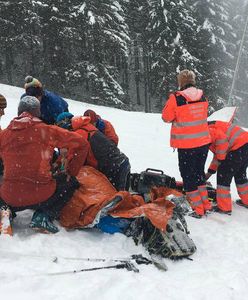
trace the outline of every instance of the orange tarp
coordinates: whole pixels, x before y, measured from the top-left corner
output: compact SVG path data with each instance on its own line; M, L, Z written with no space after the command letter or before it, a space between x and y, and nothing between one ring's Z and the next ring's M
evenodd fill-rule
M152 223L156 227L162 230L165 230L168 221L171 217L173 212L174 204L167 200L165 197L171 194L178 196L183 195L179 192L165 187L155 188L151 189L151 202L146 204L142 196L137 195L133 195L126 191L118 192L115 189L104 175L95 169L89 166L83 166L77 178L82 186L74 193L72 198L63 209L61 212L60 219L61 225L67 228L82 228L88 226L93 223L97 215L101 209L118 197L121 200L107 213L112 216L117 217L131 218L141 216L146 216Z

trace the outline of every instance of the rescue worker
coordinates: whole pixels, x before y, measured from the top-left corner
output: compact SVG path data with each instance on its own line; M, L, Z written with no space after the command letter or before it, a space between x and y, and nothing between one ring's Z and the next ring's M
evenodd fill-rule
M177 77L179 88L179 90L170 95L162 111L162 119L166 122L172 123L171 130L171 137L170 141L171 147L178 149L179 168L183 182L184 189L191 205L194 210L193 217L201 218L204 214L204 213L212 208L208 198L204 168L207 157L209 146L211 140L207 122L208 106L208 101L201 89L197 89L195 85L196 85L195 75L193 71L185 69L179 73Z
M207 179L217 171L217 189L216 194L217 202L217 206L213 208L214 211L231 215L232 210L232 203L230 191L230 187L233 176L240 199L236 201L237 204L245 206L248 208L248 181L246 171L248 164L248 132L244 130L240 127L229 122L213 121L208 123L212 141L210 147L210 149L214 155L213 159L208 169L206 176Z
M118 145L119 138L115 131L115 130L112 124L108 121L104 119L103 119L98 115L97 115L95 111L89 109L84 112L84 116L89 116L91 119L91 124L92 124L107 137L111 140L117 145Z

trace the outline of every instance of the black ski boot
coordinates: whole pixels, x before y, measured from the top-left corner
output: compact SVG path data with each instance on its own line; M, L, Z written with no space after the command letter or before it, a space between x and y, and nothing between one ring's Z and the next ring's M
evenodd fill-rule
M235 203L240 206L247 208L248 208L248 205L244 204L241 199L238 199L238 201L237 199Z
M227 211L221 210L218 206L214 206L212 209L213 212L216 212L222 214L231 215L232 213L232 211Z

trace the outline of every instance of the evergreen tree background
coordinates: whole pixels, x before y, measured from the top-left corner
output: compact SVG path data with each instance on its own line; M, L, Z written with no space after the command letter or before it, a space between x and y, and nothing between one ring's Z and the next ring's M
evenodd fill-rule
M197 73L198 86L203 88L210 101L212 111L227 104L241 40L248 13L246 0L182 0L178 1L174 0L65 0L13 0L0 2L0 82L23 87L25 76L30 74L40 79L46 88L65 96L81 101L133 110L143 110L147 112L160 112L170 92L177 88L176 73L185 68L193 69ZM244 104L248 95L248 42L246 36L233 93L233 101Z

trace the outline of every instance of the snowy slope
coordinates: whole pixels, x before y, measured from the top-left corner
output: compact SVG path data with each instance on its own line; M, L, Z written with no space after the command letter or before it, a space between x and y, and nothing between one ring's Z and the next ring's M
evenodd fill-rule
M162 272L151 266L139 266L140 272L138 274L124 270L105 270L76 274L55 276L43 275L47 273L71 270L107 264L72 261L59 258L57 263L53 262L53 257L127 257L135 253L147 254L142 247L136 247L131 239L120 234L110 235L91 230L78 231L67 231L62 228L57 235L44 235L33 232L28 226L32 213L28 211L20 213L14 221L14 234L12 238L0 236L0 283L1 299L34 300L32 299L55 300L109 299L107 300L122 299L129 300L136 299L205 300L209 299L230 300L247 299L248 267L248 210L238 207L234 203L233 216L225 216L213 214L200 220L187 217L188 223L192 238L198 247L198 251L192 257L193 261L183 260L176 262L165 260L169 268L168 272ZM136 112L127 112L111 108L90 105L68 100L71 113L79 114L90 108L95 110L103 117L113 122L120 137L120 149L129 156L132 167L132 172L139 172L149 167L162 169L168 174L180 179L177 163L177 154L169 146L169 135L170 125L163 124L160 114L148 114ZM23 89L0 84L0 93L6 96L8 103L6 114L1 121L2 128L6 127L11 119L16 115L18 101ZM237 198L236 190L232 185L233 199Z

